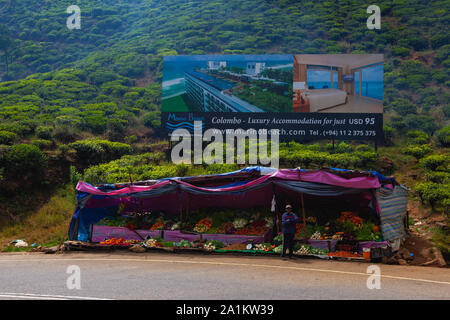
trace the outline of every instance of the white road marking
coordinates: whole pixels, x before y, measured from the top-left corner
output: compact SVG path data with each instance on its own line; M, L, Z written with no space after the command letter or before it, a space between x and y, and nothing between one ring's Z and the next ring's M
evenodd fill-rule
M72 258L68 259L63 258L59 259L24 259L4 260L0 260L0 262L9 262L7 261L16 262L43 261L84 261L88 262L93 261L121 261L144 262L178 263L193 264L223 265L234 266L243 266L267 268L285 269L307 271L324 272L342 274L368 276L369 274L361 272L355 272L324 269L311 268L287 266L254 264L242 263L221 262L203 261L172 260L158 259L137 259L133 258L129 259L105 258L88 258L84 259L78 258ZM400 280L415 281L440 284L450 285L450 282L415 278L384 275L382 273L381 277L386 278Z
M10 293L0 292L0 297L18 298L25 299L29 299L50 300L112 300L110 299L103 298L89 297L77 296L55 295L36 294L24 293Z

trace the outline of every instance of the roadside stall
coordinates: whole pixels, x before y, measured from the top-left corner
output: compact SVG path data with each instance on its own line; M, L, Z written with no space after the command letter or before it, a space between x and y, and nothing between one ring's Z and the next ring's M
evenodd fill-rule
M291 204L299 219L296 236L295 254L334 258L370 259L380 255L381 248L395 247L397 242L404 236L405 228L403 221L406 212L407 194L405 189L392 178L387 178L376 172L360 172L331 168L316 170L290 169L276 169L260 167L250 167L238 171L217 175L172 178L128 184L104 185L95 187L80 181L77 186L78 204L71 223L69 233L70 240L93 243L103 246L117 246L126 247L138 243L147 248L168 248L172 250L193 249L211 252L247 252L267 254L280 254L282 241L280 217L286 204Z

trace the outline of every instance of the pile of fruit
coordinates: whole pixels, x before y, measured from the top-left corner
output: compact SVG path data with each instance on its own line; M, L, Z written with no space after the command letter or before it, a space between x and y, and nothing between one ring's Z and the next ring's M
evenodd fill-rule
M161 242L160 242L155 239L149 239L145 241L145 246L149 247L150 248L161 247L163 246Z
M243 235L262 236L267 230L267 222L264 220L257 220L242 228L238 229L233 233L239 235Z
M328 256L335 257L341 257L348 258L361 257L361 255L360 254L356 252L344 251L338 251L334 252L330 252L329 251Z
M315 240L319 240L323 237L321 237L321 233L317 231L310 237L310 239Z
M272 245L272 246L268 244L255 244L254 249L254 250L259 251L263 251L267 252L272 250L272 249L276 247Z
M248 223L249 222L245 219L241 218L238 218L233 221L233 225L235 229L241 229L245 227Z
M186 240L182 240L179 242L175 242L173 243L174 247L183 248L190 248L194 246L194 243L192 242L190 242Z
M204 233L208 231L212 227L212 223L210 218L207 218L200 220L195 226L193 229L195 232Z
M223 222L219 228L218 227L217 233L224 234L231 234L235 232L235 230L234 226L232 222Z
M342 223L349 221L353 223L354 225L359 226L364 221L362 218L358 217L358 213L356 212L344 211L346 212L341 212L341 215L339 219Z
M100 242L100 245L113 246L113 245L124 246L128 246L140 242L136 240L125 240L122 238L112 238L110 239L105 239L105 241Z
M203 248L208 251L212 251L216 250L216 248L213 244L209 242L208 244L207 242L206 246L205 244Z
M164 227L164 223L162 221L158 221L156 222L151 226L150 230L159 230L163 228Z

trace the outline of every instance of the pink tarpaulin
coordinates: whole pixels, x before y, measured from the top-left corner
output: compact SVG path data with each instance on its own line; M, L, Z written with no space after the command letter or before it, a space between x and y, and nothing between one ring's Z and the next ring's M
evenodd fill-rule
M375 189L381 186L377 177L363 176L347 178L325 171L320 170L316 171L301 171L294 169L282 169L268 175L265 175L241 185L221 188L200 187L177 179L160 181L151 186L137 186L135 185L122 188L117 190L106 192L101 191L94 187L86 183L80 181L75 189L78 191L96 195L115 196L142 192L157 189L175 183L186 187L192 190L203 191L218 194L230 192L237 192L252 188L270 180L289 180L310 182L355 189Z
M134 185L119 189L114 191L104 192L99 190L95 187L85 182L79 181L76 187L76 191L85 192L90 194L99 195L104 195L108 196L135 193L146 191L154 189L170 184L170 181L162 181L155 184L151 186L140 186Z
M381 186L379 181L377 177L364 176L349 178L345 178L326 171L301 171L294 169L281 169L274 173L271 177L286 180L298 180L315 183L319 183L343 187L357 189L369 189L378 188Z

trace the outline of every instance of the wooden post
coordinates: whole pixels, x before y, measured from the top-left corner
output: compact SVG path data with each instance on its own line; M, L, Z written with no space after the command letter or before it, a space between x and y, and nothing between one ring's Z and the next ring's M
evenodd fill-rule
M182 221L183 216L182 213L183 207L182 203L183 197L183 193L179 191L178 190L179 194L179 199L180 215L180 231L182 231L182 222L183 220Z
M306 217L304 203L304 197L302 192L301 194L301 199L302 209L303 225L304 229L306 226Z
M186 218L186 220L187 222L190 214L190 202L191 198L189 192L187 195L188 199L187 200Z

